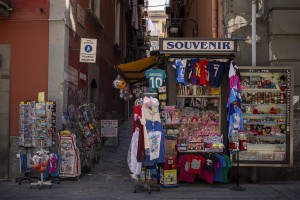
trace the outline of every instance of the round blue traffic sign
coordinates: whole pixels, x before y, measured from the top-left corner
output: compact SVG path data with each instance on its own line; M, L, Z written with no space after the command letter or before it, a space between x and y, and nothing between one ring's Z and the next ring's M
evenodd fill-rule
M90 53L92 50L92 46L90 45L86 45L84 48L85 52Z

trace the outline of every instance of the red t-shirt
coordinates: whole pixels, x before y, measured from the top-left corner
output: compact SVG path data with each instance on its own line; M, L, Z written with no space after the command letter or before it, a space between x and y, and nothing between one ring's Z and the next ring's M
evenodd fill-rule
M210 85L209 82L209 73L207 69L208 64L208 60L204 59L203 59L199 62L200 70L200 85L210 86L208 85Z
M189 159L190 165L190 173L199 174L201 173L201 168L204 168L205 160L206 159L201 156L191 155L190 155Z
M188 183L194 183L195 178L195 174L190 173L190 160L189 162L190 158L189 159L190 155L185 155L181 156L178 162L178 163L180 167L180 175L179 177L180 181L184 181Z

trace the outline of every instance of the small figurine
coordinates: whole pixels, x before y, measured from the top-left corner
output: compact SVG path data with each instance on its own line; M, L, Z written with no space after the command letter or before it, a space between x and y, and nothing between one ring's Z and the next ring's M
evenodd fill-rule
M262 87L262 83L263 82L259 81L257 83L257 88L261 89Z
M284 92L286 88L286 81L285 83L286 80L285 75L281 75L283 76L280 76L280 79L278 85L281 91Z

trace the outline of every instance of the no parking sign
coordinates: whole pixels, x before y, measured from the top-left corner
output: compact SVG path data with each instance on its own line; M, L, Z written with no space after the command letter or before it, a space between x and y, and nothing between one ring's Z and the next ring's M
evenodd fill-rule
M80 62L95 63L96 63L96 57L97 43L97 39L83 38L81 38L80 56Z

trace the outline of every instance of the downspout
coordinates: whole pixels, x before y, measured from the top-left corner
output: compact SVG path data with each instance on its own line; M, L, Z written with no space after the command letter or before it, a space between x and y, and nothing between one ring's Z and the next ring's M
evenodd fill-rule
M252 66L256 66L256 0L252 0ZM251 167L250 170L250 181L254 183L258 182L257 181L257 167Z
M252 0L252 66L256 66L256 0Z
M217 0L212 0L212 36L213 38L217 38L218 36L217 30L218 32L217 23L217 19L218 21L217 14Z

